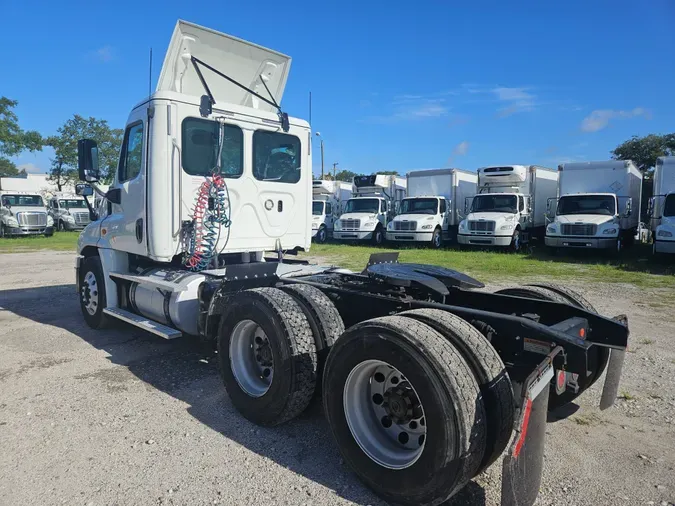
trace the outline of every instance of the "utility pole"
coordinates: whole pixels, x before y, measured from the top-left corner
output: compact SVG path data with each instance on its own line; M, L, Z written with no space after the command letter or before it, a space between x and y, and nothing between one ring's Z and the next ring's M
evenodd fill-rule
M321 175L320 179L323 180L324 178L324 142L320 132L318 132L318 131L314 134L320 138L321 163Z
M333 179L335 182L336 178L336 167L338 164L338 162L334 162L333 165ZM323 163L322 166L323 168Z

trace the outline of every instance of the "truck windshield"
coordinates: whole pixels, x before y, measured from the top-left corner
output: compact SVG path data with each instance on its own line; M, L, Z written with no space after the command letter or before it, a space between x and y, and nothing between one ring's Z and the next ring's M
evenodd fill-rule
M663 216L670 217L675 216L675 192L667 195L665 199L664 206Z
M312 215L319 216L324 214L324 202L322 201L313 201L312 211Z
M616 212L615 199L612 195L575 195L573 196L562 196L558 202L557 213L559 215L592 214L613 216Z
M20 207L25 206L45 207L41 196L37 195L2 195L2 206L18 206Z
M351 199L346 203L345 213L378 213L379 207L379 199Z
M473 199L471 208L471 212L492 212L517 213L517 197L513 195L485 194L486 195L476 195Z
M438 199L430 198L416 198L414 199L404 199L401 207L400 214L426 214L435 215L438 211Z
M84 200L74 199L59 199L59 207L71 209L76 208L87 208L86 204Z

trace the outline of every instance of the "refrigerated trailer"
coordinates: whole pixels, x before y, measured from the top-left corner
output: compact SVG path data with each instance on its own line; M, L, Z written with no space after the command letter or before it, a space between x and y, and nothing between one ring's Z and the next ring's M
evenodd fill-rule
M402 201L395 217L387 226L386 239L390 241L403 242L422 242L438 249L444 241L455 241L459 222L464 216L464 200L476 195L477 173L453 168L412 171L407 173L407 197Z
M650 229L652 240L653 254L666 253L675 254L675 156L658 158L653 176L653 196L650 202L649 210L650 214Z
M624 246L633 244L638 228L642 186L642 173L632 161L610 160L606 161L560 164L558 170L558 198L549 200L549 216L553 221L546 229L546 245L552 248L579 248L610 249L618 253Z
M351 196L353 192L353 185L349 183L340 181L314 180L312 190L313 194L312 211L312 238L319 243L323 243L329 238L333 238L334 224L342 212L342 207Z
M174 32L156 92L132 109L124 134L119 167L105 196L108 205L81 233L77 248L76 289L84 321L96 330L117 319L166 339L199 339L217 351L218 367L231 404L253 423L273 427L301 414L316 395L321 394L328 424L343 458L364 483L389 502L410 505L438 505L458 492L472 478L503 455L502 505L529 506L536 500L541 480L547 408L571 402L607 372L600 408L614 403L629 333L624 317L602 317L579 296L558 285L527 286L487 293L480 282L458 272L434 266L398 263L397 254L375 254L362 272L307 264L287 254L309 248L311 236L311 136L307 122L286 116L279 105L290 61L285 55L180 20ZM76 190L89 201L100 177L96 140L83 139L78 142L80 184Z
M472 199L467 199L466 204L468 211L467 218L459 223L458 242L463 245L508 247L518 252L523 244L528 244L532 237L543 238L546 224L546 203L549 198L555 197L556 193L558 174L554 170L534 165L487 166L478 170L478 194Z

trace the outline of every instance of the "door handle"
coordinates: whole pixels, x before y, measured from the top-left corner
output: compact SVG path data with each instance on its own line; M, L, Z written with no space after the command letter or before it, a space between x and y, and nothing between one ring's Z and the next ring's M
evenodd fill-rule
M136 220L136 228L135 226L136 239L138 243L142 243L143 239L143 220L144 219L140 218Z

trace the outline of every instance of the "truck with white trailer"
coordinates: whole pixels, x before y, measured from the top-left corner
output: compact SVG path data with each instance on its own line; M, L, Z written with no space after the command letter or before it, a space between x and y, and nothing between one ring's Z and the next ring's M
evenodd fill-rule
M354 188L354 196L347 201L340 217L336 222L334 228L334 239L348 241L371 241L379 246L384 241L388 223L392 220L398 207L406 194L406 182L405 178L393 175L373 174L367 175L355 176L353 180Z
M407 196L402 202L397 214L387 227L386 237L387 241L404 242L420 242L430 244L435 248L440 248L444 241L455 241L459 223L464 218L464 203L467 198L471 198L476 194L477 184L477 173L454 168L423 170L408 172L406 176L407 186Z
M42 196L36 192L30 192L6 190L0 190L0 237L15 236L43 235L48 237L54 234L54 222L48 213Z
M459 223L458 242L463 245L489 247L493 246L510 248L518 252L523 244L528 244L533 237L543 238L545 233L547 200L556 196L558 174L555 170L535 165L507 165L478 168L478 194L470 200L468 216Z
M653 196L650 202L650 231L652 239L653 254L667 253L675 255L675 156L658 157L653 176Z
M340 216L342 207L347 200L352 196L353 190L353 185L349 182L326 180L314 180L312 188L313 195L312 210L312 238L319 243L324 243L328 238L332 238L336 219Z
M308 122L287 116L279 106L291 61L286 55L180 20L172 37L156 91L132 109L125 129L119 166L105 195L108 205L79 235L75 285L84 320L96 330L117 319L166 339L200 339L217 350L218 365L229 400L242 415L258 425L273 426L295 418L321 393L328 424L343 458L364 483L387 501L408 505L439 505L503 455L502 506L531 506L537 497L542 474L547 409L575 400L608 369L601 402L603 410L614 403L629 333L625 317L603 317L579 296L559 285L523 286L492 293L481 290L482 283L455 271L430 265L398 263L396 252L373 255L363 272L312 265L288 256L311 245L311 137ZM76 190L89 201L100 177L95 139L78 141L79 176L84 182Z
M632 161L611 160L607 161L568 163L559 165L558 197L549 201L549 217L554 219L546 228L546 246L553 248L570 248L607 249L618 253L623 247L632 245L638 229L642 186L642 173Z

